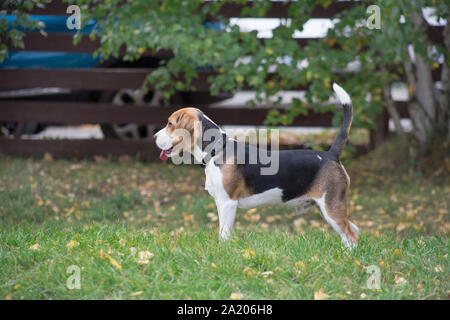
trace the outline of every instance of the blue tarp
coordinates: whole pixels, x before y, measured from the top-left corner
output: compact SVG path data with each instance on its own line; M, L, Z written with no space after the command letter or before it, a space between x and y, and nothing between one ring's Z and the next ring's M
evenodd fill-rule
M95 58L90 54L67 53L59 52L44 52L22 51L10 51L7 59L0 63L0 68L92 68L100 61L99 57ZM48 33L77 33L76 29L72 30L68 29L66 23L68 16L33 15L29 17L32 20L39 20L45 24L44 31ZM94 28L96 23L95 19L87 22L85 27L80 32L84 34L89 34ZM204 22L205 28L212 28L218 30L222 30L224 25L220 22ZM0 19L6 19L11 27L16 18L14 15L0 15ZM34 33L37 30L26 30Z
M100 58L95 58L90 54L69 53L57 52L14 51L9 51L9 57L0 63L0 68L93 68L100 60ZM77 29L71 30L67 28L66 23L68 16L32 15L29 20L39 20L45 24L44 31L48 33L76 33ZM84 34L87 34L91 32L95 25L95 19L87 22L85 27L80 32ZM0 16L0 19L6 19L11 27L17 16L9 15ZM26 30L34 33L37 30Z
M0 65L0 68L93 68L101 58L95 58L90 54L67 53L55 52L36 52L32 51L20 52L11 51L8 58L3 61Z

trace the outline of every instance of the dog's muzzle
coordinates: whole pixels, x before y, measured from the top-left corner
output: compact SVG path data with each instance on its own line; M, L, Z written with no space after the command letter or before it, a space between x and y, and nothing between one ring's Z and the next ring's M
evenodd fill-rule
M164 128L159 131L153 136L157 146L162 150L160 154L160 159L163 160L167 160L170 156L173 149L172 141L170 137L166 134L165 128Z

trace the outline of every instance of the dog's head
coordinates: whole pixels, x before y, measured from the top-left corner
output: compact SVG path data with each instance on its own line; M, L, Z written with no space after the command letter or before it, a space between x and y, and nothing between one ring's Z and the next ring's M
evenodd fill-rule
M201 137L202 127L201 119L202 113L199 109L193 108L183 108L170 115L166 126L154 135L155 141L158 147L162 150L160 154L160 159L165 160L178 154L183 151L187 151L191 152L197 140Z

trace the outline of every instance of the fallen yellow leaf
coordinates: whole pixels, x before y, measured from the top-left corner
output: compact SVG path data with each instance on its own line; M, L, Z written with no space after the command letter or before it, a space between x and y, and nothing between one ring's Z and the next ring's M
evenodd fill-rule
M316 228L317 228L321 227L321 223L315 220L312 220L310 221L311 227Z
M151 262L149 261L154 255L154 254L148 251L140 251L138 254L138 262L141 266L149 264Z
M101 259L103 259L107 258L107 254L101 249L99 252L99 255Z
M132 297L141 295L143 292L144 291L136 291L138 292L134 292L129 295L132 296Z
M138 260L139 265L142 266L147 265L151 262L148 260Z
M75 209L76 208L72 207L68 210L67 209L66 216L67 216L71 215L74 211Z
M306 269L306 268L305 264L301 261L298 261L294 263L294 264L296 268L297 269L302 270Z
M356 266L358 266L359 271L361 271L363 269L363 265L362 264L359 260L355 260L354 262Z
M78 246L79 246L80 243L76 241L72 240L70 242L66 244L67 249L70 250Z
M394 281L395 283L399 285L407 283L407 280L405 279L406 278L400 277L396 275Z
M322 288L319 289L319 290L314 293L314 300L324 300L328 299L329 296L325 293L324 292Z
M255 255L256 255L254 251L252 250L251 250L248 249L244 251L243 256L247 259L249 259L255 257Z
M262 272L261 275L265 277L272 275L273 275L273 271L264 271L266 272Z
M234 300L238 300L243 298L245 296L241 293L232 292L230 296L230 299Z
M249 267L245 267L243 271L245 275L249 276L253 275L257 273L256 270L254 270Z
M40 249L40 245L37 243L29 247L30 250L39 250Z
M139 259L149 259L153 257L154 255L154 254L148 251L140 251L138 255L139 257Z
M110 262L113 266L114 267L117 269L121 270L122 268L122 267L117 261L112 258L113 257L108 256L108 258Z
M411 223L405 223L401 222L397 225L396 230L398 232L400 232L407 228L411 226Z
M113 267L120 270L122 269L122 266L114 259L102 250L100 250L99 253L101 259L108 259Z

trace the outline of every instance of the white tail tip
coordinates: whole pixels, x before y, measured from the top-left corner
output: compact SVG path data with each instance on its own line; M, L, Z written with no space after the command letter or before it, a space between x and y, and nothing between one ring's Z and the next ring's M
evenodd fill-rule
M333 83L333 89L339 100L340 100L341 104L351 104L351 101L350 97L346 91L336 83Z

